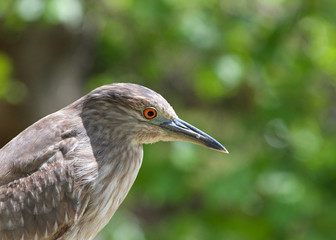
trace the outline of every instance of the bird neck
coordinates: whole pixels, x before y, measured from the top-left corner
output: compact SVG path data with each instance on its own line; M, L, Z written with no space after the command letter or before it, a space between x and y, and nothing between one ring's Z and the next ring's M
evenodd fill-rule
M91 219L95 219L97 231L100 231L108 222L112 217L126 196L134 182L141 166L143 153L142 147L141 145L125 144L119 147L111 146L111 148L102 150L105 153L99 156L98 165L98 175L94 183L92 196L91 198L93 209L89 216L84 216L88 223L90 223Z

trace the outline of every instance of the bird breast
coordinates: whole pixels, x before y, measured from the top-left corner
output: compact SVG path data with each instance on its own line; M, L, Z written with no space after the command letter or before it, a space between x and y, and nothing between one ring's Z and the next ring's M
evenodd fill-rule
M89 235L93 237L97 233L107 224L128 193L135 180L141 166L143 154L142 146L135 144L124 144L122 148L111 147L110 149L118 149L118 151L111 151L103 156L104 159L97 160L99 164L98 175L92 186L92 193L90 197L90 201L82 219L83 225L82 231L78 232L78 235L85 234L85 229L88 229L87 235L83 235L84 238L79 239L90 239ZM94 221L94 226L91 225Z

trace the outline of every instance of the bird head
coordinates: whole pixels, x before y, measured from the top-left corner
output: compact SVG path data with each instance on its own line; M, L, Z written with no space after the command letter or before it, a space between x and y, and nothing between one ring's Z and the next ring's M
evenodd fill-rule
M190 124L180 119L167 101L159 94L145 87L136 84L124 83L114 83L116 84L105 85L94 90L84 97L84 104L89 110L82 112L88 112L92 118L92 115L97 116L97 121L106 121L102 126L107 126L114 131L113 137L115 137L117 131L121 136L123 133L123 139L131 139L139 144L150 143L161 141L185 141L200 145L223 152L228 153L225 147L213 138ZM94 108L95 114L91 114Z

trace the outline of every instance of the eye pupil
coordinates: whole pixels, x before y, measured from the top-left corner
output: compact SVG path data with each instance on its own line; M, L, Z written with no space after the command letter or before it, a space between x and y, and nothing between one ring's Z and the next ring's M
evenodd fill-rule
M149 111L148 110L147 115L150 117L154 116L155 113L153 111Z

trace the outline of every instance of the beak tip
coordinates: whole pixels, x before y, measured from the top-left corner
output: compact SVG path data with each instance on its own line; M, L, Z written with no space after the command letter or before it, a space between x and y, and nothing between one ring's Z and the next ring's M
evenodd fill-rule
M229 154L229 151L227 149L223 149L221 152L228 154Z
M215 149L217 150L224 153L229 154L229 151L224 147L220 149Z

